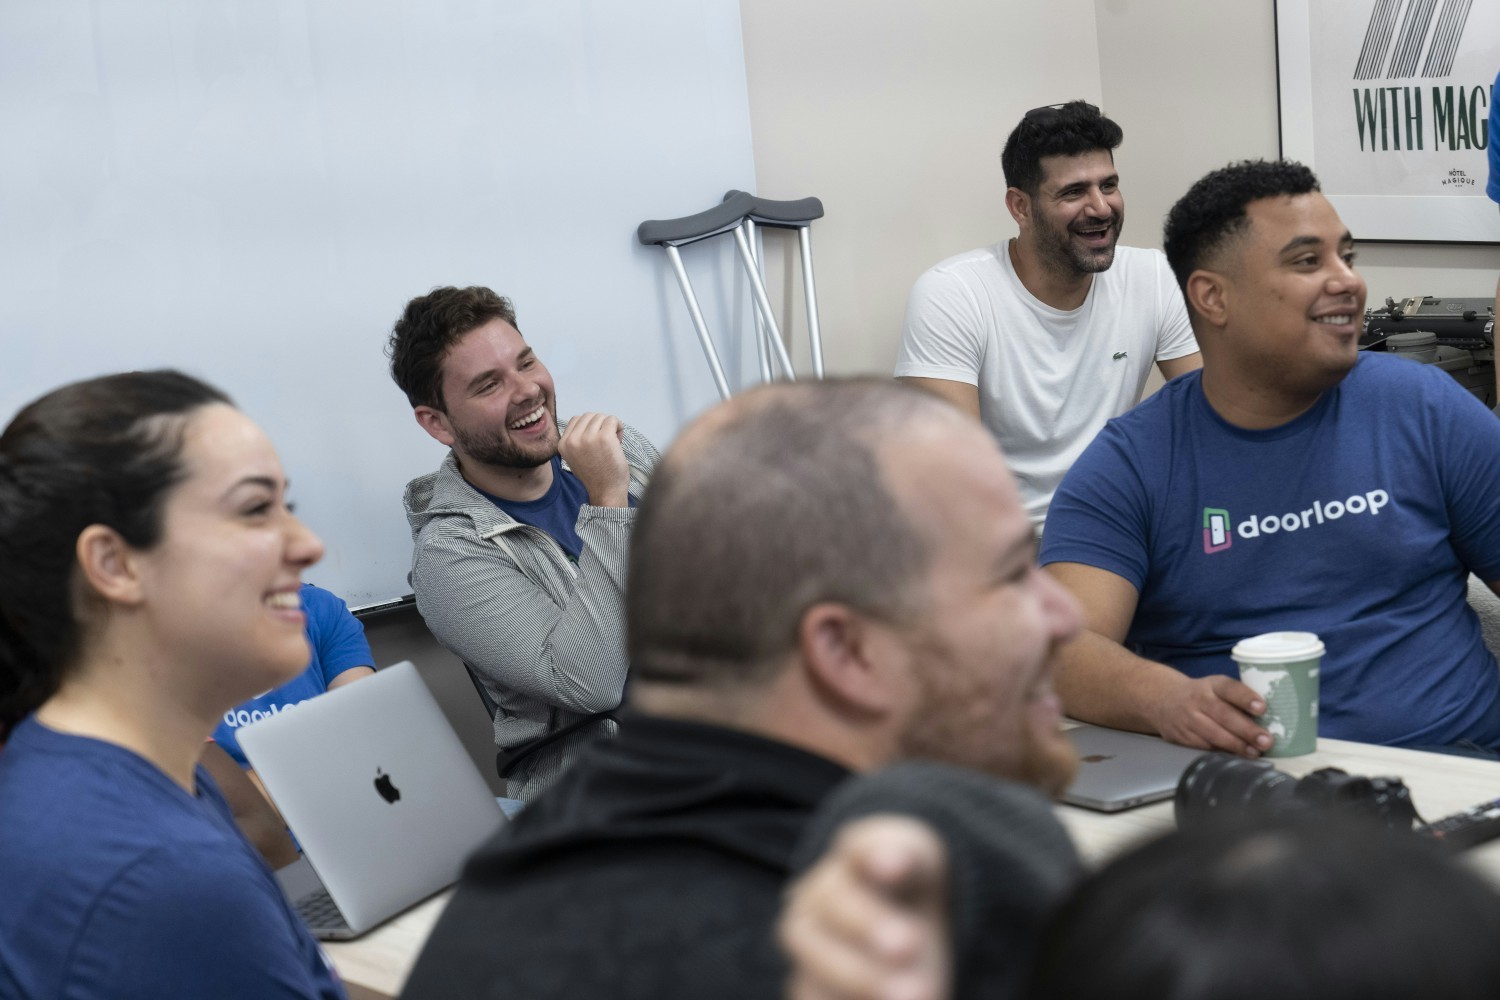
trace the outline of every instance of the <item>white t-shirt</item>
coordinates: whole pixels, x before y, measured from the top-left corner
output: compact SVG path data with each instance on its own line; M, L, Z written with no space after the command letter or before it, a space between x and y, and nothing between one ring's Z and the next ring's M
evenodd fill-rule
M1016 275L1005 242L947 259L925 272L914 285L908 305L895 375L945 379L978 386L981 419L998 440L1019 483L1022 501L1033 522L1040 524L1062 477L1107 421L1138 403L1153 364L1197 352L1181 292L1161 251L1118 246L1111 268L1095 275L1083 304L1073 311L1056 310L1031 295Z

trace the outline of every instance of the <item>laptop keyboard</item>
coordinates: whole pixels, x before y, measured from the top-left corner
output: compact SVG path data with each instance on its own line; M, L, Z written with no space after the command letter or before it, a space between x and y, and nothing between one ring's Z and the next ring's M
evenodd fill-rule
M329 930L348 930L348 924L325 888L321 889L298 900L296 906L299 913L311 928L316 931Z

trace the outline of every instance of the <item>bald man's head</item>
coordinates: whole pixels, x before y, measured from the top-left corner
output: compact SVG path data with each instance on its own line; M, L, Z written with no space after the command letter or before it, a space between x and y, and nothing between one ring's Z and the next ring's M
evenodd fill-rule
M836 601L880 620L902 621L919 606L928 546L890 493L880 456L882 442L933 422L962 427L966 418L933 395L889 380L855 380L770 385L744 393L706 413L682 433L656 470L633 532L627 600L632 677L639 682L718 686L765 680L794 648L801 614L817 602Z

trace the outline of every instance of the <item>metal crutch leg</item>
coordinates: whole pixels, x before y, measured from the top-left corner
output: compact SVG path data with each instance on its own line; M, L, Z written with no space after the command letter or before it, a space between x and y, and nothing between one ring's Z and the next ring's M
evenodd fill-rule
M821 379L824 374L824 367L813 270L810 227L813 220L823 217L824 211L820 198L812 197L795 200L779 201L751 196L751 206L748 213L748 222L771 227L798 230L799 243L811 358L814 376ZM725 194L725 204L735 201L747 192L731 191Z
M746 195L738 199L727 199L718 206L696 215L668 220L649 220L640 224L637 231L638 241L644 245L660 245L666 251L689 311L696 332L721 398L728 399L732 394L715 347L680 256L679 247L710 238L732 230L743 240L741 225L748 213L752 196Z
M762 320L766 326L774 356L780 364L787 379L795 380L795 371L776 322L760 271L752 254L745 233L744 224L734 230L734 234L744 268L751 285L754 300Z

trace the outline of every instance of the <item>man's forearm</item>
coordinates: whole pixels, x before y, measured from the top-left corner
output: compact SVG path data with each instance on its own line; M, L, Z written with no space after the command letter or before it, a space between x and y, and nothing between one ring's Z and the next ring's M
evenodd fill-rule
M1155 734L1160 730L1152 709L1163 701L1162 693L1167 688L1186 679L1171 667L1134 655L1119 643L1086 629L1060 651L1056 685L1067 715L1077 719L1111 727Z
M1255 716L1265 710L1265 703L1256 693L1232 676L1216 675L1193 679L1166 665L1136 656L1101 634L1086 631L1060 652L1057 688L1066 712L1075 718L1107 726L1150 733L1182 745L1255 756L1271 747L1271 735L1257 724Z

